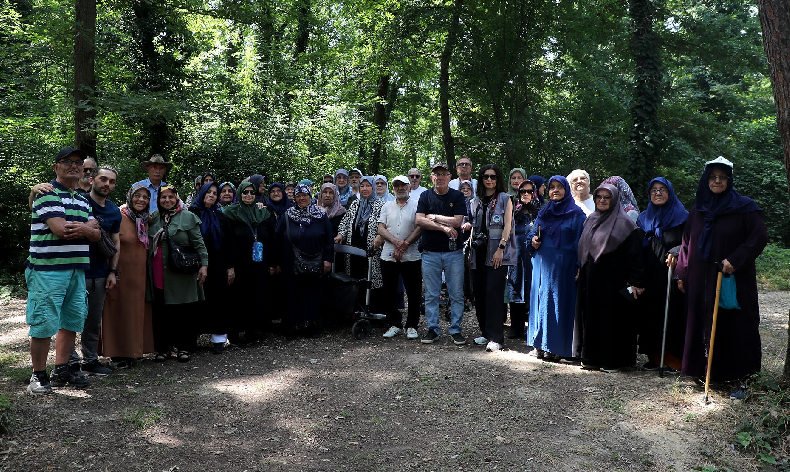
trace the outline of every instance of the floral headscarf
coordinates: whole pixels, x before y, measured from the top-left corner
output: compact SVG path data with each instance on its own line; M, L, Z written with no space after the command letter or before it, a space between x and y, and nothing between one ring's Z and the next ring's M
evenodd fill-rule
M134 222L138 238L147 250L149 247L149 240L147 226L149 215L149 205L146 204L142 212L137 212L134 208L132 202L133 195L140 190L145 190L148 194L150 199L150 190L144 184L133 184L127 193L126 198L126 203L120 207L121 212Z
M291 220L300 225L303 232L305 226L310 224L314 218L316 220L327 217L326 213L311 201L305 208L301 208L298 204L287 209L285 213ZM303 193L311 197L309 187L301 183L294 188L294 198L298 193Z

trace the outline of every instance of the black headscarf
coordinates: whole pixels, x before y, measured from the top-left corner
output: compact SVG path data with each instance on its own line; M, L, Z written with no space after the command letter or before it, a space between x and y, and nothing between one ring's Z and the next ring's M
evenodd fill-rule
M219 220L216 212L220 211L219 198L219 185L215 182L209 182L202 186L196 198L190 207L189 210L198 215L201 221L201 234L204 236L211 233L215 249L220 249L222 242L222 235ZM217 199L211 207L206 207L204 202L207 191L213 186L217 188Z

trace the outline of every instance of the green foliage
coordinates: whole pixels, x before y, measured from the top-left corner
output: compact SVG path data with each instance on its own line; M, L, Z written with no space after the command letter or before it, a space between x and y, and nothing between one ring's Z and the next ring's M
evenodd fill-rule
M763 252L756 260L757 278L759 286L764 290L790 290L790 249L783 248L774 244L768 244Z
M129 423L140 429L147 429L155 425L161 421L163 416L163 409L156 407L151 407L149 408L141 408L125 411L121 418L124 422Z
M6 434L10 431L13 421L12 413L13 406L10 398L7 393L2 393L4 394L0 394L0 434Z

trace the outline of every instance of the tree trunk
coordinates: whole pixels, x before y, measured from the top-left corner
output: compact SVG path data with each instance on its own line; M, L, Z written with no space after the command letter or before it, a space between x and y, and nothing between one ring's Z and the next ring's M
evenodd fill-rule
M759 17L762 28L764 49L768 60L777 116L777 122L783 150L783 159L788 183L790 187L790 4L785 0L758 0ZM783 375L786 380L790 379L790 342L787 349Z
M95 37L97 10L95 0L75 0L75 16L76 22L73 57L74 63L74 89L73 93L74 101L75 147L84 151L90 156L96 157L96 137L94 120L96 116L95 105L93 99L95 87Z
M380 169L383 140L383 135L386 125L386 108L385 106L389 91L390 79L390 75L383 75L379 77L377 88L377 95L374 110L374 114L373 123L377 130L376 136L374 140L373 145L371 160L369 168L371 173L378 174Z
M449 28L444 49L440 58L440 80L439 84L440 108L441 123L446 160L448 165L455 176L455 156L454 139L451 132L450 123L449 100L449 65L458 32L460 21L460 14L463 4L463 0L456 0L452 18Z

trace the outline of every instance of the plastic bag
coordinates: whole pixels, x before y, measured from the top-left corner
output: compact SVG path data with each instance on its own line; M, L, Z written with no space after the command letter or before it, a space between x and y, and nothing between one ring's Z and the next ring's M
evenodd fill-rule
M723 274L719 302L719 307L726 309L740 309L737 300L737 296L736 283L734 274Z

